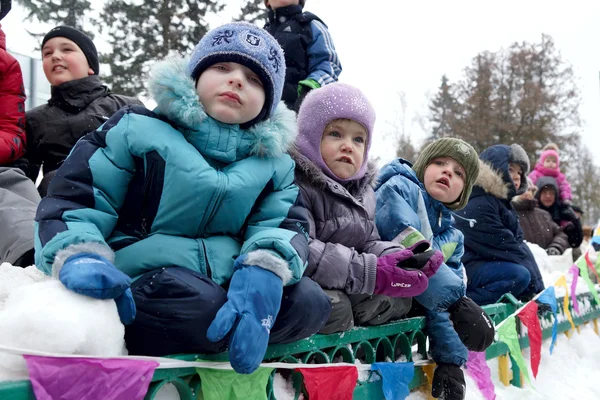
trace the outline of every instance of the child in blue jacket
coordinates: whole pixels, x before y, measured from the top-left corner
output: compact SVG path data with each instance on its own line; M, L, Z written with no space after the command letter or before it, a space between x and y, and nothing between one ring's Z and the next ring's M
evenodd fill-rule
M435 249L441 250L444 256L444 263L430 281L429 288L422 294L414 298L425 308L431 355L438 365L434 375L432 390L434 397L451 393L457 396L465 394L464 376L460 367L466 363L468 355L467 349L481 352L491 344L494 334L493 326L488 316L470 299L465 296L464 269L461 260L464 251L462 233L452 226L452 211L465 207L473 184L479 172L477 154L471 146L462 140L453 138L442 138L424 148L412 168L408 161L401 159L395 160L383 167L380 173L379 184L376 188L377 204L376 223L382 239L401 243L406 246L424 238L430 241Z
M294 179L294 163L286 152L296 137L295 113L279 105L285 73L285 64L280 46L266 31L246 23L230 23L208 32L196 46L189 61L173 58L155 65L150 78L150 91L158 104L154 112L138 106L126 106L95 131L80 140L53 179L47 196L40 204L36 218L36 265L45 272L57 276L67 289L95 298L115 299L122 322L126 325L126 341L129 353L158 356L170 354L220 352L228 347L231 364L238 373L251 373L263 359L268 343L286 343L312 335L326 322L332 305L317 283L303 276L308 256L308 221Z

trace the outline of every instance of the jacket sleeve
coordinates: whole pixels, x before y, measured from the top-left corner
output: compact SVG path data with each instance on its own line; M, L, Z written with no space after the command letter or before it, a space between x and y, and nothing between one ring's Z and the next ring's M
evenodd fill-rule
M583 233L581 224L581 220L576 216L574 212L570 206L563 206L560 215L562 226L564 221L568 221L564 225L562 229L567 235L570 247L574 248L580 246L583 240Z
M249 217L242 247L241 254L249 254L246 263L253 263L273 272L282 278L284 285L289 285L299 282L306 268L309 253L308 244L308 218L298 186L294 182L294 163L289 156L285 155L274 160L276 164L276 170L269 191L257 201L253 212Z
M553 221L549 213L544 213L543 217L547 228L552 232L553 236L552 242L550 243L548 247L553 247L557 249L562 253L567 249L570 248L569 241L567 236L559 226Z
M427 330L430 342L430 350L431 356L436 363L444 363L453 364L461 367L465 365L468 357L468 350L460 339L451 322L449 311L439 312L426 310L425 314Z
M377 264L377 256L369 253L360 253L356 250L337 243L324 242L316 238L316 231L314 219L311 210L311 200L308 195L304 196L308 212L310 243L309 242L310 252L308 264L305 274L324 288L341 290L349 294L374 294Z
M560 198L562 200L571 200L572 198L572 192L571 187L566 177L563 173L559 173L557 177L557 182L559 186Z
M318 20L312 20L311 25L312 40L307 49L309 64L308 68L309 72L307 79L312 79L318 82L322 86L338 81L339 76L342 70L342 67L335 49L332 38L326 26Z
M2 83L0 92L2 96L2 102L0 106L0 165L6 165L22 157L25 151L26 140L25 127L25 108L24 103L26 98L24 90L21 68L17 60L4 51L2 51L1 60L1 74Z
M520 228L515 232L513 232L503 224L503 211L491 195L476 198L470 201L465 208L457 213L468 218L474 218L477 222L472 227L465 221L459 218L456 219L455 224L464 233L466 251L472 253L470 258L506 261L521 264L524 256L521 249L522 240L518 239Z
M427 220L427 212L424 201L421 195L420 190L416 185L406 182L406 179L400 176L395 176L382 185L376 192L376 226L382 240L396 242L406 247L408 247L418 241L426 238L421 231L421 217Z
M129 115L121 111L104 124L102 128L87 135L78 141L69 156L58 170L50 185L48 195L40 203L35 221L35 250L36 266L47 274L56 274L69 256L83 252L95 253L106 257L110 260L114 259L114 254L105 241L116 225L118 218L117 212L123 204L129 183L135 171L135 164L127 143L127 130Z
M536 184L537 181L542 175L535 167L528 175L527 177L532 181L532 183Z

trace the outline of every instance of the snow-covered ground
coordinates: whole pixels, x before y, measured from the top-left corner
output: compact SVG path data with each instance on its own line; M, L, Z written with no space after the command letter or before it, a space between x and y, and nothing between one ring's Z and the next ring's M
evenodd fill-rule
M67 291L60 283L45 276L34 267L17 268L5 263L0 266L0 345L43 351L52 353L112 356L126 354L124 346L124 328L120 323L114 302L89 299ZM564 335L560 334L553 355L549 354L549 340L543 343L542 358L537 379L533 380L533 388L526 383L524 388L506 387L499 382L497 360L488 360L496 390L497 400L507 399L600 399L600 385L596 379L600 366L600 337L595 334L591 326L584 326L569 339ZM570 252L561 257L548 257L542 249L533 244L532 251L540 267L546 286L552 285L562 274L567 272L573 261ZM27 376L26 367L20 358L0 352L0 380L15 379ZM293 399L291 384L276 374L274 389L277 399ZM465 373L467 385L467 400L483 399L473 380ZM428 399L424 393L414 392L407 398L411 400ZM578 294L589 290L581 278L577 287ZM178 398L173 390L173 394L162 393L162 398ZM529 367L529 349L524 349L524 357ZM564 290L556 288L557 296L564 296ZM567 273L567 282L570 289L571 276ZM580 304L583 309L590 305Z

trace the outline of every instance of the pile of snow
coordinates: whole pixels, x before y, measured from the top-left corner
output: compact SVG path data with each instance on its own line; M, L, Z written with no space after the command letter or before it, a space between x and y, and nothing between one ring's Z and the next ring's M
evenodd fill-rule
M62 354L113 356L126 354L124 339L124 328L119 319L115 303L111 300L97 300L70 292L57 280L47 277L33 266L26 268L15 267L4 262L0 267L0 345L16 348ZM23 358L0 351L0 381L27 377L27 371Z

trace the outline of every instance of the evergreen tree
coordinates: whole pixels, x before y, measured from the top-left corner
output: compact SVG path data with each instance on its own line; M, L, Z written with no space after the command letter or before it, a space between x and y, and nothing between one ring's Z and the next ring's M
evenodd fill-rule
M93 33L86 30L85 26L89 19L88 17L91 10L91 2L87 0L17 0L19 4L23 5L28 12L25 21L31 21L51 24L56 26L61 25L71 26L84 32L93 39ZM37 32L26 30L29 34L40 40L45 34L45 32Z
M247 1L240 11L240 16L235 19L238 21L244 21L255 24L262 27L265 23L267 19L267 14L268 10L264 3L264 0L245 0Z
M220 0L130 0L107 0L100 17L101 29L106 28L108 41L113 50L111 54L103 54L100 61L110 65L111 75L104 77L114 91L121 94L138 95L145 92L145 83L151 64L166 57L171 53L188 55L194 47L209 29L206 19L207 15L221 11L224 6Z
M452 125L454 114L456 111L456 100L451 92L452 88L446 75L443 75L441 84L439 90L429 107L430 111L430 121L432 125L432 130L427 140L429 142L439 139L439 138L452 136Z

